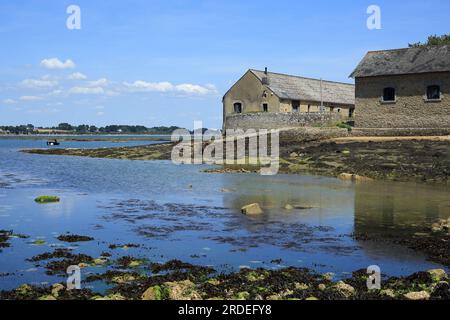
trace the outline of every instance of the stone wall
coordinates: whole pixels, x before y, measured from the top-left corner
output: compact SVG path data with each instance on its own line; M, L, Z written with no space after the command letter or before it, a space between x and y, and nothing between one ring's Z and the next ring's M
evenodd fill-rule
M326 140L336 138L347 137L351 135L347 129L342 129L335 127L325 128L304 127L282 131L280 133L280 143L287 143L291 142L298 143L303 143Z
M450 128L450 72L440 73L375 77L359 78L356 79L356 111L355 122L357 127L368 128ZM432 102L426 101L426 90L429 85L439 85L441 88L441 101L437 102ZM396 88L397 102L388 104L381 102L383 91L385 87L391 87Z
M448 128L380 128L354 128L349 135L354 136L376 137L402 136L443 136L450 135L450 127Z
M337 113L249 113L247 114L238 114L228 115L225 120L225 129L241 129L245 130L250 129L271 129L294 128L300 128L309 126L332 125L341 121L342 121L341 115Z

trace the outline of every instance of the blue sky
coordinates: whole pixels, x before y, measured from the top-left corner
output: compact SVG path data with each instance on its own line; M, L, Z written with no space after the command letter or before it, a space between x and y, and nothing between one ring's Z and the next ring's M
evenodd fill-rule
M406 47L408 43L425 40L429 34L443 34L449 31L450 0L349 1L247 0L167 0L163 1L141 0L118 1L106 0L0 0L0 124L33 124L39 126L55 125L60 122L81 123L100 125L110 124L177 125L192 128L194 120L202 120L206 127L222 127L221 97L248 68L262 69L266 66L272 71L345 82L353 82L347 77L367 51L372 50ZM366 27L367 7L372 4L379 5L382 15L382 30L370 30ZM81 8L81 30L69 30L66 26L67 15L66 8L73 3Z

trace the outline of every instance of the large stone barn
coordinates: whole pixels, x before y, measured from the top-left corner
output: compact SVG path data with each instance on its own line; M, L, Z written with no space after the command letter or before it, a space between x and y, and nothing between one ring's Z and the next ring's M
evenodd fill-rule
M250 69L227 91L223 98L223 108L224 128L234 127L273 128L305 126L313 122L334 119L342 120L352 118L354 114L354 85L350 84L321 80L270 72Z
M356 92L356 104L357 114L355 118L357 128L423 128L427 129L450 128L450 46L431 46L420 48L411 48L369 52L356 68L351 77L355 78Z

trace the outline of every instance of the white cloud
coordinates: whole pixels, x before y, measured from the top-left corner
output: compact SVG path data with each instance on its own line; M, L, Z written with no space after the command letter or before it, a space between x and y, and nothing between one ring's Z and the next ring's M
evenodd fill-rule
M68 77L69 80L83 80L87 79L87 76L80 72L77 72L70 74Z
M209 93L209 89L206 88L198 85L188 84L179 84L181 85L177 85L176 88L177 91L189 94L205 95Z
M24 101L38 101L43 99L42 97L36 96L21 96L19 99L19 100Z
M91 81L87 84L92 87L103 87L108 86L110 82L109 80L105 78L103 78L93 81Z
M63 94L63 91L58 89L56 90L54 90L47 94L50 96L57 96Z
M66 69L75 68L75 64L72 60L68 59L64 62L63 62L57 58L48 58L50 59L45 59L41 61L40 65L43 67L50 69Z
M7 99L3 100L3 103L6 104L14 104L17 102L15 100L11 99Z
M29 88L48 88L53 87L58 85L58 82L54 80L44 79L26 79L21 82L21 86Z
M105 93L104 89L101 87L72 87L69 91L69 93L74 94L83 94L87 95L92 94L101 94Z
M188 94L199 95L204 95L212 93L216 91L215 86L211 85L202 86L194 84L189 84L187 83L183 84L175 85L169 82L149 82L138 80L132 83L124 82L125 87L127 87L130 91L139 92L176 92Z
M136 82L130 83L125 82L124 85L132 91L145 92L166 92L174 90L174 86L169 82L148 82L140 80L137 80Z

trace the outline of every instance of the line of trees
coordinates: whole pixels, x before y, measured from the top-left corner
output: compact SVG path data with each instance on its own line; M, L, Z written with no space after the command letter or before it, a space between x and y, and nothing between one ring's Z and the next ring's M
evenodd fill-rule
M161 134L159 135L170 134L175 130L180 129L180 127L174 126L167 127L163 126L147 128L148 127L137 125L109 125L102 127L98 127L94 125L90 125L84 124L75 126L68 123L61 123L55 127L42 127L38 128L31 124L14 126L0 126L1 131L12 134L36 134L40 133L40 130L60 132L63 131L69 134Z
M435 35L429 36L426 42L425 43L419 42L411 44L409 44L409 47L416 48L431 46L442 45L450 45L450 35L446 34L439 36Z

